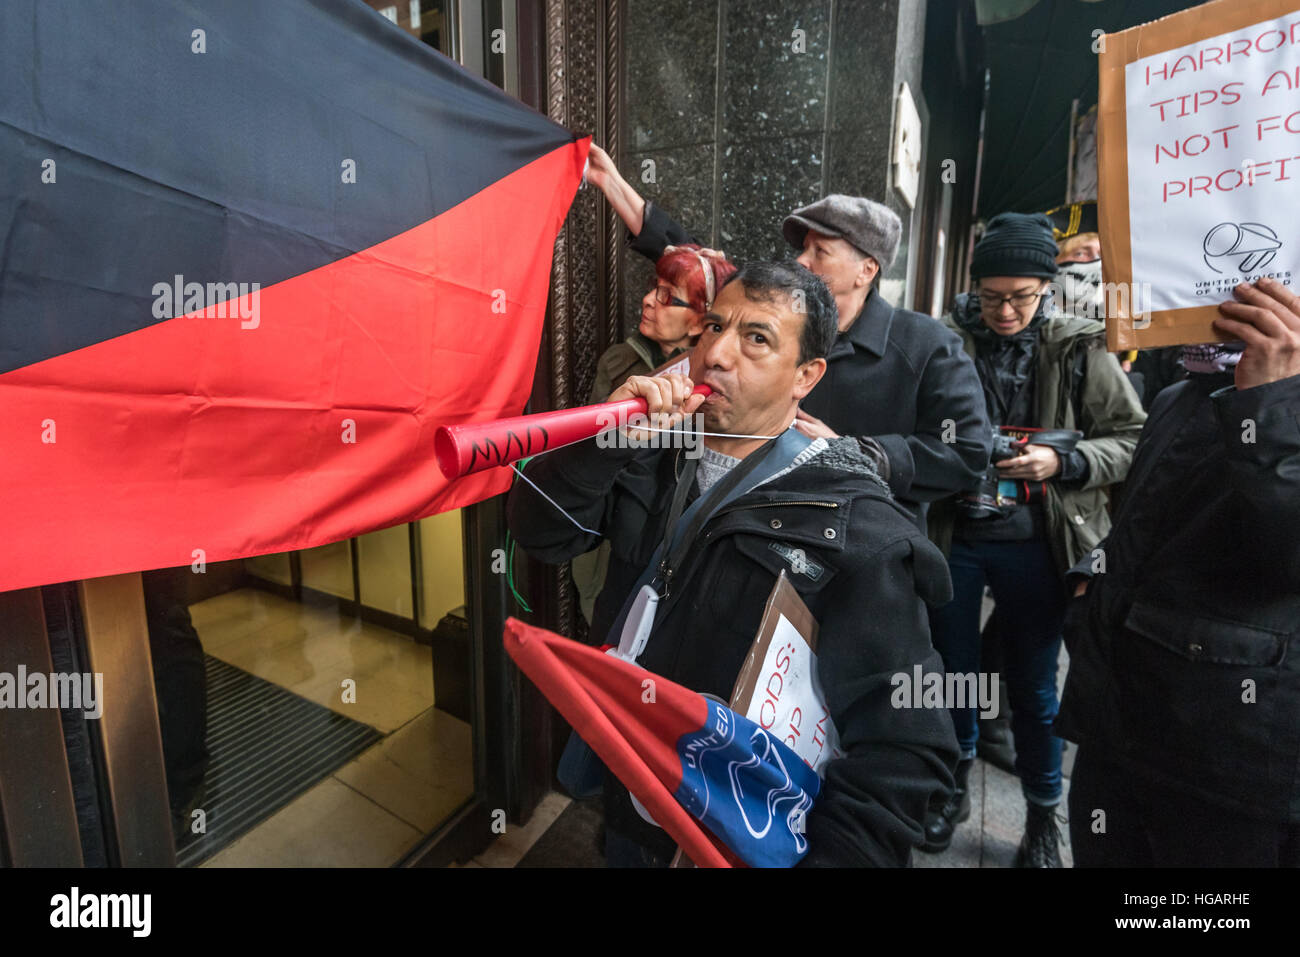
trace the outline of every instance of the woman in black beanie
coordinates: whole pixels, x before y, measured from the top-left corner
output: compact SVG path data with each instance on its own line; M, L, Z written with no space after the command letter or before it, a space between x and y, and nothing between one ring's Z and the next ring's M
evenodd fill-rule
M1028 806L1026 830L1017 855L1017 866L1060 867L1055 809L1061 798L1061 742L1050 730L1057 711L1056 672L1066 603L1065 571L1094 548L1109 530L1105 488L1124 478L1146 415L1114 356L1106 352L1101 322L1060 315L1052 303L1057 250L1049 220L1041 214L1004 213L994 217L974 250L970 269L975 294L959 296L951 315L943 321L959 334L979 373L990 421L1008 431L1029 428L1065 431L1067 435L1041 436L1013 452L996 453L981 488L933 504L929 515L930 535L948 556L955 598L930 614L933 639L949 673L972 674L980 672L980 607L986 583L996 602L1017 759L1016 768ZM949 845L955 825L971 813L967 783L979 733L974 707L951 710L963 756L957 768L957 791L944 805L933 807L926 824L926 851L940 851ZM1084 434L1071 449L1070 429Z

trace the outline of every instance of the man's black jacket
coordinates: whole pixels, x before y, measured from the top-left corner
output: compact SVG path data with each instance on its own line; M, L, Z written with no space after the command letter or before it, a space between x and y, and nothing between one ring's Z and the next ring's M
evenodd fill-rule
M1087 595L1072 601L1065 628L1070 664L1056 732L1133 769L1249 816L1290 823L1300 822L1300 375L1239 392L1232 388L1232 374L1195 375L1164 390L1152 405L1108 539L1070 572L1092 576Z
M888 484L898 500L913 512L921 513L921 505L974 486L989 464L991 434L981 385L974 365L964 351L960 338L932 317L892 306L873 288L853 325L838 334L827 356L827 372L800 405L805 412L820 419L841 435L875 439L888 456ZM631 248L655 260L669 243L693 242L685 230L656 205L647 202L642 232L629 240Z
M949 714L943 709L896 709L891 706L892 678L920 664L926 673L944 670L930 642L924 601L945 603L952 591L945 561L892 498L853 440L814 441L791 468L731 502L705 524L660 604L650 641L639 663L652 672L727 701L743 661L757 633L764 603L783 568L819 622L819 673L845 757L826 766L823 793L806 823L811 851L804 862L816 865L903 865L922 837L922 820L932 793L951 789L957 750ZM663 537L670 501L686 453L682 450L601 449L591 440L543 455L529 463L525 474L580 523L611 541L609 575L595 608L592 635L603 642L626 597ZM524 482L517 482L507 502L510 529L530 555L557 564L591 549L599 539L582 531ZM607 826L653 849L671 849L671 840L636 817L622 789L606 795ZM797 548L805 560L791 562Z

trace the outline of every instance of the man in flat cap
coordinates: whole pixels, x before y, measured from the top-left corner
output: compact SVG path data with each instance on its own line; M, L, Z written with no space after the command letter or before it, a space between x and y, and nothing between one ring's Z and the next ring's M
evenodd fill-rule
M834 194L793 211L783 222L783 235L800 253L796 260L825 281L837 305L839 333L828 355L825 377L801 403L797 426L810 437L852 436L875 461L897 499L914 513L924 527L925 504L976 484L987 466L992 442L979 378L958 337L932 317L892 306L879 294L877 277L894 263L902 228L899 218L887 206L862 197ZM655 261L667 245L695 241L663 209L639 196L620 174L606 153L593 145L587 180L602 190L628 227L630 247Z

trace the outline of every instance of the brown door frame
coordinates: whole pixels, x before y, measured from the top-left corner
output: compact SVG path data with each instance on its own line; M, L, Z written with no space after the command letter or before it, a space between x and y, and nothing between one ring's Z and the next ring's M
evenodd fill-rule
M83 860L71 780L65 748L60 712L56 709L0 709L0 866L81 867ZM0 593L0 620L7 624L0 638L0 671L16 682L20 666L30 673L50 674L54 672L40 588Z
M104 855L112 866L175 866L175 854L141 576L133 573L77 582L72 588L74 609L67 624L76 665L59 673L101 679L98 717L69 711L66 721L84 721L95 769L78 780L96 792ZM64 729L65 716L51 699L44 708L0 710L0 822L6 861L19 866L81 866L84 859ZM14 675L20 665L30 673L56 674L42 589L34 588L0 594L0 619L10 623L0 647L0 670ZM50 586L57 602L69 586Z
M86 671L103 675L103 714L91 725L101 762L111 863L123 866L175 866L176 860L141 574L139 572L77 582L77 595L83 621Z

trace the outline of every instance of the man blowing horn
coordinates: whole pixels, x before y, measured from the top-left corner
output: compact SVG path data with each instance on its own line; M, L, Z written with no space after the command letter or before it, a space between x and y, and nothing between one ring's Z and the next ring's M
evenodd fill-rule
M819 675L844 756L825 765L823 794L807 819L808 865L903 866L922 839L922 823L932 795L951 791L957 752L951 720L945 708L894 708L891 679L919 664L928 672L943 670L929 637L925 602L947 602L952 590L943 558L894 498L872 462L853 438L812 438L793 427L800 404L822 377L838 325L835 304L822 280L795 263L753 263L739 270L717 294L693 354L691 376L632 377L609 398L644 397L649 411L675 421L699 411L704 425L704 452L698 459L636 441L603 450L594 439L537 457L524 473L551 501L525 481L515 485L508 502L509 528L529 553L546 562L561 563L607 539L612 547L608 578L595 606L592 635L616 645L622 636L649 632L636 663L689 688L726 699L759 627L766 597L783 569L819 623ZM672 839L637 815L623 785L607 776L605 791L607 855L611 865L664 865L672 856ZM690 394L695 381L713 389L707 398Z

